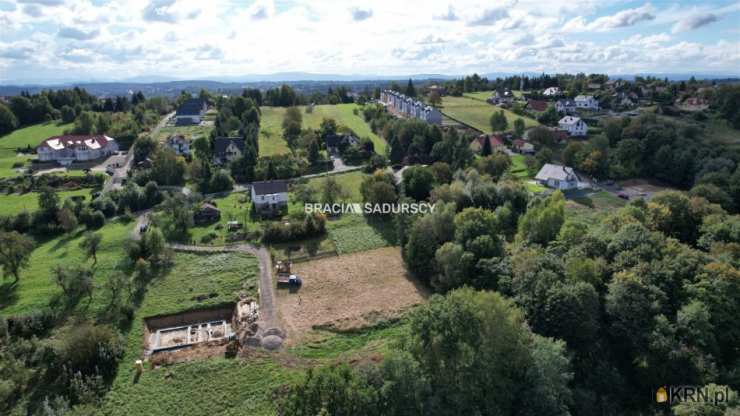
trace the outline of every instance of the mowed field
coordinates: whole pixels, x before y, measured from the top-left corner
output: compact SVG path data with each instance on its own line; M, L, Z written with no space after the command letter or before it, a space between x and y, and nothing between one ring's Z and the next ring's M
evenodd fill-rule
M38 201L39 193L35 192L30 192L23 194L0 194L0 216L8 216L17 214L23 211L34 212L38 207ZM60 201L60 205L64 203L65 199L74 196L84 196L86 200L90 201L91 189L77 189L79 190L57 192Z
M361 183L369 175L361 171L352 171L352 172L333 175L330 176L338 182L345 194L344 200L351 203L362 203L362 196L360 192ZM321 191L323 188L323 183L327 180L326 177L314 177L308 180L308 184L314 191L317 196L321 195Z
M0 137L0 178L14 176L18 175L13 166L17 163L26 163L34 157L31 155L18 156L16 152L16 148L24 148L27 146L35 147L48 137L56 135L60 135L72 127L72 123L66 124L58 124L54 122L39 124L19 129L7 135Z
M303 128L311 128L318 129L323 118L332 118L341 126L345 126L351 129L360 137L367 137L374 142L376 153L384 154L386 145L384 140L372 132L368 124L364 120L360 111L356 116L352 110L362 108L355 104L340 104L336 105L315 105L312 113L306 113L305 106L299 106L303 119ZM261 107L262 116L261 120L259 142L261 156L267 156L286 153L290 151L285 141L282 137L282 123L286 108L282 107Z
M537 121L531 118L518 115L512 112L469 97L460 97L444 96L441 109L442 113L452 118L460 121L488 134L493 133L490 124L490 117L495 112L503 110L509 124L507 129L512 129L514 121L518 118L524 119L526 129L527 128L539 125Z
M399 247L388 247L378 249L294 264L292 271L303 278L303 284L299 290L293 293L286 289L278 289L277 304L288 335L288 345L298 342L313 329L352 330L367 327L400 315L409 308L425 301L429 294L425 288L406 273Z
M485 101L485 100L491 96L494 91L477 91L479 92L464 93L463 96L476 99ZM519 97L523 96L522 91L517 90L513 90L512 92L515 97Z

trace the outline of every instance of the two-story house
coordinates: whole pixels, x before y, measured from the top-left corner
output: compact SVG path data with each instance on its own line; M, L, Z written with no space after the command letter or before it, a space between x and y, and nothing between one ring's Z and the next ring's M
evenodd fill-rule
M271 181L265 181L253 182L251 188L251 199L256 212L262 215L267 215L272 216L277 215L287 210L288 198L288 185L287 181L281 180L273 180Z

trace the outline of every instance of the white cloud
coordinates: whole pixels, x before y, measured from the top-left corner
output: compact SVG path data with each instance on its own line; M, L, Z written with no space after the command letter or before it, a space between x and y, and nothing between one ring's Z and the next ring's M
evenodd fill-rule
M637 8L623 10L611 15L603 16L595 19L589 23L583 16L577 16L569 20L563 27L563 31L575 32L576 31L609 31L615 29L633 26L641 22L654 20L653 7L647 4Z
M468 23L471 26L483 26L492 25L497 22L510 16L507 10L503 8L488 8L490 9L485 9L481 15L475 18Z
M154 22L176 23L185 19L196 19L200 14L200 9L194 8L188 8L174 0L150 0L142 13L143 20Z
M450 3L447 8L446 12L436 15L433 17L435 20L450 21L455 21L459 20L459 18L455 12L453 7Z
M678 21L673 27L672 30L673 33L677 33L684 32L696 29L710 24L715 22L719 20L719 19L715 14L711 13L704 13L700 14L697 14L690 16Z
M48 6L62 0L39 0L43 5L28 0L14 10L0 9L0 23L3 35L0 41L0 79L25 79L34 75L60 73L82 79L117 79L140 75L161 75L182 78L196 78L293 71L379 74L501 72L541 71L630 72L683 72L709 68L736 74L740 64L737 38L725 28L721 31L709 24L699 40L690 30L671 35L672 29L679 21L709 13L720 19L738 18L740 7L705 4L691 8L667 6L663 2L626 7L622 0L548 0L544 9L541 0L508 0L494 3L484 0L426 0L421 8L396 0L349 0L340 7L328 0L255 0L246 5L230 0L209 0L207 8L201 0L113 0L95 3L91 0L67 0L63 7ZM25 7L37 8L38 16L26 14ZM367 22L360 30L356 19ZM633 26L629 31L613 30ZM679 52L676 45L687 49Z
M65 3L65 1L63 0L17 0L18 3L23 4L33 4L45 6L59 6Z

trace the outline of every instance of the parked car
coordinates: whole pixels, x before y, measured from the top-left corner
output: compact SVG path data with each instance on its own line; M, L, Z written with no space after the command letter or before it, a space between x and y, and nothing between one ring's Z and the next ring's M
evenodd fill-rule
M623 199L628 200L630 199L629 195L623 192L618 192L617 195L618 197Z

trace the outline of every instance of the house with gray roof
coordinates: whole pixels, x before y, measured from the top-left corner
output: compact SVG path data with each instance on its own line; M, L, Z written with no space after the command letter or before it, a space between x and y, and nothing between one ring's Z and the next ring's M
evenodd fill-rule
M542 185L550 188L564 190L577 189L579 181L578 177L573 169L565 166L547 163L540 170L535 177L535 180Z
M234 161L238 159L243 155L245 148L245 141L243 138L235 137L218 137L213 140L213 163L217 165L223 165Z
M281 213L287 210L288 200L288 185L287 181L281 180L272 180L270 181L261 181L253 182L251 188L251 198L256 212L262 215L268 215L273 216Z

